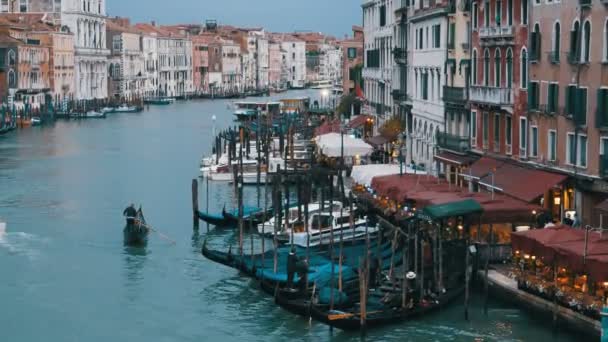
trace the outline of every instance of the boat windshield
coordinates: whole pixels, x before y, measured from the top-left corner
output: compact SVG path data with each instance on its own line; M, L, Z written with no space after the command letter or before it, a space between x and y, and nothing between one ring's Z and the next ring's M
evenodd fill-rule
M322 230L330 228L332 224L332 216L324 215L316 215L312 217L312 229Z

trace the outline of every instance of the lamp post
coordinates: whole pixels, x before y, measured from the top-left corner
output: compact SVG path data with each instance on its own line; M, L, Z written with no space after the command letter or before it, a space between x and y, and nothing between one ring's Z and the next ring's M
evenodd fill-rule
M403 165L404 151L403 153L404 147L404 142L406 138L406 136L405 132L402 132L399 136L399 156L400 172L400 176L403 176Z
M328 106L327 104L328 100L329 92L327 89L323 89L322 91L321 89L322 106L326 107Z

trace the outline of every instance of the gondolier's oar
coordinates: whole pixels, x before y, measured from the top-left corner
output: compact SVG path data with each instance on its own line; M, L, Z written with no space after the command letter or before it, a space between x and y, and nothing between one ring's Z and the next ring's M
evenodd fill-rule
M152 227L146 224L139 222L138 224L146 228L151 231L156 233L162 238L170 242L174 245L176 244L176 241L170 238Z

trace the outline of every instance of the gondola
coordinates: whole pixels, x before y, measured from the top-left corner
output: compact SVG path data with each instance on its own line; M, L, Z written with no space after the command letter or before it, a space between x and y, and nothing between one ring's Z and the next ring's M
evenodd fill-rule
M149 231L145 218L141 209L141 208L137 211L137 215L135 218L131 218L127 217L126 225L123 231L124 235L124 244L131 246L145 245L147 242Z
M217 215L215 215L199 211L198 214L200 220L201 220L217 227L225 227L229 225L229 220L227 220L223 214Z
M256 227L263 222L264 218L268 219L273 216L271 209L266 212L259 208L255 207L243 207L243 217L244 225L249 227L250 223L253 227ZM223 210L222 213L223 217L227 220L227 225L232 226L238 226L239 220L239 214L237 210L230 212Z

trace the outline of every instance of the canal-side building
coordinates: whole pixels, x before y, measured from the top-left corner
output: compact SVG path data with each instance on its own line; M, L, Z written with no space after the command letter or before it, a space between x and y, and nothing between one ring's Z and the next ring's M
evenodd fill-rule
M220 90L226 93L236 93L243 90L243 76L241 60L241 45L233 41L219 38L220 46L219 56L221 77Z
M21 14L2 15L3 18L8 18L13 21L18 22L23 22L27 27L29 32L28 36L35 41L39 41L42 46L48 47L49 51L49 69L50 91L52 98L56 104L73 99L75 95L75 75L74 52L74 34L65 26L54 25L52 21L44 20L44 14Z
M530 8L528 57L530 65L527 116L529 142L526 157L529 162L539 166L567 173L573 181L564 187L553 189L552 197L559 205L553 211L577 211L583 223L599 226L599 218L594 209L597 204L608 197L608 97L608 11L605 1L536 1Z
M192 42L187 33L180 27L163 27L159 26L154 23L139 23L134 26L137 30L142 31L142 35L153 36L156 40L156 50L152 54L152 59L156 54L158 59L157 70L158 77L157 88L157 95L175 98L188 96L193 93Z
M528 34L529 14L529 0L481 0L472 2L471 7L472 46L471 61L472 66L469 99L471 107L470 116L471 130L470 128L471 149L480 154L503 156L524 161L528 159L528 120L526 115L529 59Z
M283 67L281 49L280 43L270 38L268 46L269 64L269 70L268 74L269 80L269 87L272 89L278 89L286 87L282 82L282 75Z
M444 71L444 81L442 99L444 103L444 126L443 131L436 134L437 144L437 151L435 159L438 163L437 169L446 174L446 178L453 182L457 182L457 174L461 173L467 165L465 156L470 150L470 117L467 105L470 75L470 36L471 32L470 21L470 2L451 0L448 2L447 25L447 58Z
M289 88L296 88L296 89L305 87L306 83L306 45L304 41L292 35L286 34L275 34L274 39L280 42L282 54L282 62L284 70L286 73L286 83Z
M362 73L367 104L364 112L374 116L377 126L394 113L392 93L393 89L393 70L394 66L393 49L395 45L395 8L401 6L396 1L384 0L363 0L362 6L363 12L364 47L364 67Z
M0 94L10 105L14 104L17 109L24 109L26 105L30 108L38 108L45 103L51 95L50 80L51 75L49 47L41 44L40 40L32 36L28 25L21 23L16 23L6 19L0 19L0 56L5 57L5 67L0 78L5 79L0 84Z
M119 99L128 99L143 98L146 84L145 64L145 60L142 48L142 37L139 31L132 27L128 19L124 18L107 19L107 44L110 48L111 53L109 59L109 70L108 93L110 98Z
M359 89L362 90L362 74L364 49L363 48L363 28L359 26L352 26L353 36L338 42L341 48L342 58L341 64L342 70L342 87L344 96L355 92L356 82L360 82Z
M144 30L137 28L140 34L142 45L142 51L144 63L144 82L143 91L144 97L154 97L159 96L159 88L158 79L159 75L158 54L158 35L156 31Z
M75 57L76 99L99 99L107 97L107 59L109 52L106 48L106 0L90 0L86 1L74 0L20 0L18 1L4 1L0 7L3 12L26 13L34 13L45 14L47 20L51 20L55 24L68 27L70 32L74 33Z
M192 37L192 47L193 51L192 53L193 75L193 85L195 94L205 94L209 92L209 43L214 37L209 35L197 35Z
M449 10L448 1L420 2L415 7L410 7L409 24L410 39L413 44L410 72L412 103L412 131L408 140L408 162L418 165L433 173L438 171L433 163L438 132L444 131L445 119L445 110L443 98L443 87L447 78L446 69L452 65L448 65L448 14Z

